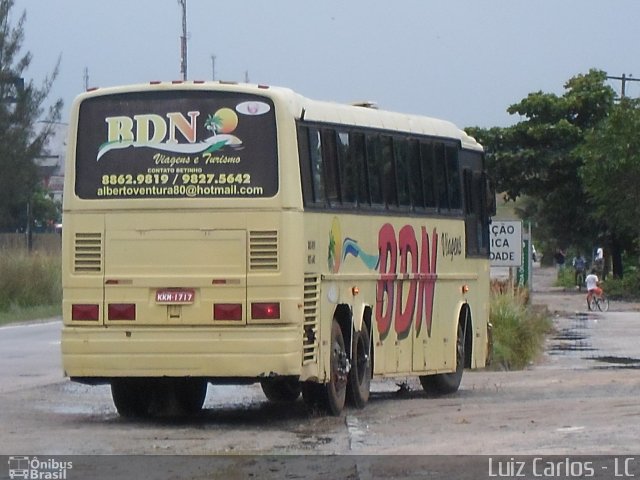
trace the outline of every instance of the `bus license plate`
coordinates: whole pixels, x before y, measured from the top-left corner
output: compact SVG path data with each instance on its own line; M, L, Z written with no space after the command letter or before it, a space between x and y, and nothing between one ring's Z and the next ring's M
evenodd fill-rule
M194 302L195 296L195 290L191 289L160 289L156 291L155 300L156 298L156 303L165 304L190 304Z

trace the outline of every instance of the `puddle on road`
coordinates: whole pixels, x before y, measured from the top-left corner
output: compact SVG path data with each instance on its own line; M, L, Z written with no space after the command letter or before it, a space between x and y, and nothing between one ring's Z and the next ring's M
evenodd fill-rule
M623 369L640 369L640 358L623 357L611 356L601 356L589 358L598 362L602 362L608 364L603 366L598 366L595 368L602 368L606 369L610 368Z
M569 318L571 322L569 326L560 329L551 339L550 344L547 350L550 355L561 356L566 356L571 355L575 352L577 356L584 352L599 352L592 345L590 339L593 322L601 318L598 314L580 312ZM640 359L637 358L590 354L588 357L580 356L580 360L589 360L595 362L589 368L600 369L640 369Z
M552 343L548 350L551 355L555 355L564 354L568 352L576 352L595 351L590 342L590 336L588 331L590 327L588 320L590 320L590 315L585 313L577 313L571 319L572 321L571 325L565 328L560 329L552 338Z

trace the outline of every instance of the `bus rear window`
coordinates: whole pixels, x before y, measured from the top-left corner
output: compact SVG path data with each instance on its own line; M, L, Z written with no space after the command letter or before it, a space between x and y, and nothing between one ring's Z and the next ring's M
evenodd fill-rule
M136 92L95 97L85 100L80 107L77 140L75 190L77 196L84 199L165 198L240 198L273 197L278 191L278 166L275 115L273 103L268 98L229 92L193 91L176 91Z

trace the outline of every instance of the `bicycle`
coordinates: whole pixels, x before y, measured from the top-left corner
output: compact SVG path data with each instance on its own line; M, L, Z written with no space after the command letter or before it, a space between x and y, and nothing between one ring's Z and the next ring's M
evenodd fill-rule
M608 311L609 307L609 300L605 294L603 290L601 293L588 294L587 299L587 305L589 311L596 311L596 309L599 311L604 312Z

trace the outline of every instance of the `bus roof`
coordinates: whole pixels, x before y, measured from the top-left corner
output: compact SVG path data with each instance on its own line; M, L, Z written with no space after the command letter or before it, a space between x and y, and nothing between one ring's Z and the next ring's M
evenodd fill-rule
M448 138L460 142L462 148L482 151L482 146L472 137L449 121L428 117L381 110L367 106L351 105L312 100L303 98L302 102L303 114L303 120L363 126L370 128L407 132L419 135Z
M77 101L81 101L86 97L138 91L169 90L211 90L238 91L263 95L276 98L289 107L293 116L297 119L327 123L350 125L377 129L381 129L449 139L460 142L462 148L479 151L483 150L482 146L472 137L451 122L431 117L393 112L370 107L374 102L366 102L356 105L343 104L336 102L313 100L300 95L289 88L221 81L176 81L172 82L153 82L142 84L95 89L91 89L78 97Z

